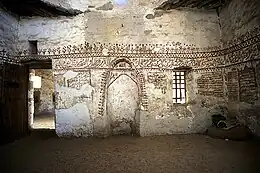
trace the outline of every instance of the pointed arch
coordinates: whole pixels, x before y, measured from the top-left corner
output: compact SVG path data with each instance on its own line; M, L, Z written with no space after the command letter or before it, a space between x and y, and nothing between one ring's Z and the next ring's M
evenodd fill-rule
M117 58L111 62L109 70L105 71L102 75L101 83L100 96L99 104L98 109L99 109L98 114L101 116L105 115L104 114L104 110L106 98L106 94L108 89L108 87L111 83L111 76L112 72L119 63L124 62L128 64L133 72L132 74L131 72L131 78L136 82L140 92L139 91L140 108L144 110L147 110L147 105L148 107L147 101L147 97L145 85L145 80L143 74L135 68L133 63L132 63L130 59L123 57L124 58L120 57L121 58ZM123 71L126 69L120 69Z

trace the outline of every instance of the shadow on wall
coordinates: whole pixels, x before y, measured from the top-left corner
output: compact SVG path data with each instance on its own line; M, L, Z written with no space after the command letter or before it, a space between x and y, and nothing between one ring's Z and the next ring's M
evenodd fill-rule
M53 97L54 89L53 82L52 69L36 69L35 71L35 75L41 77L41 87L39 88L35 88L34 91L34 96L35 112L35 116L41 116L46 115L46 116L50 115L54 115L54 102Z

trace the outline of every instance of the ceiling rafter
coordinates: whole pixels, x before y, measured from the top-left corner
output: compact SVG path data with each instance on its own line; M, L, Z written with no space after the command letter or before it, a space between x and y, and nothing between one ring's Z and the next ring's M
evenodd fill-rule
M0 6L4 7L7 10L20 16L37 16L48 17L67 16L74 16L84 12L74 9L70 9L64 8L60 6L55 5L42 0L0 0Z
M199 8L199 9L202 8L209 10L214 9L216 9L222 6L226 1L230 1L228 0L168 0L164 2L158 7L154 9L159 10L167 10L176 9L180 7L184 7Z

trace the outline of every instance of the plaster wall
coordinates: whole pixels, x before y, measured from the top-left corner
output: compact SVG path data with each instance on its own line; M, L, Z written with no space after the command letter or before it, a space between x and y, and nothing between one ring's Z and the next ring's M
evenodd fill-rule
M148 70L140 70L144 78L145 91L140 93L141 83L133 70L125 70L115 69L109 72L109 78L103 77L107 70L97 69L92 69L88 70L84 69L58 70L54 70L55 89L57 101L56 102L56 131L59 136L89 136L93 135L98 136L107 136L113 134L137 134L143 136L184 133L200 133L205 131L211 124L211 115L217 113L223 114L224 98L212 95L208 96L199 94L197 81L201 76L201 72L192 71L186 72L187 101L186 104L174 104L172 98L172 71ZM147 108L142 107L141 101L144 94L147 96ZM153 81L148 80L148 77L155 76ZM104 97L104 104L101 105L100 99ZM56 67L55 63L59 62L54 59L52 64ZM101 92L104 85L106 89L104 93ZM76 61L78 60L67 59L67 61ZM163 78L156 78L156 76L163 76ZM103 114L99 113L102 108ZM222 85L218 87L224 88Z
M34 91L39 91L40 93L40 97L39 104L38 102L35 106L35 115L42 114L50 114L48 113L54 114L54 106L53 99L54 87L52 70L50 69L35 69L35 75L41 77L41 88L37 89L34 89Z
M227 114L226 109L228 104L229 114L241 117L240 121L250 126L251 130L258 133L258 120L253 112L257 101L246 103L254 94L241 92L240 84L244 80L238 79L237 95L238 102L230 101L225 95L231 95L231 88L225 78L227 71L215 69L211 73L207 70L194 70L187 72L187 102L183 105L172 104L172 70L164 70L144 69L140 70L144 78L143 84L139 79L134 82L135 77L127 80L121 77L117 79L111 88L107 88L111 78L105 76L118 70L107 71L106 62L110 62L117 57L99 57L93 61L93 67L87 69L89 60L84 60L69 58L53 59L56 103L55 107L56 121L56 131L59 136L106 136L122 130L128 132L134 129L136 133L142 136L166 134L204 132L211 124L211 115L216 113ZM220 22L222 29L222 35L220 34L219 19L215 11L194 10L185 8L176 10L172 10L168 13L156 12L152 9L158 5L156 1L133 1L120 5L111 2L91 1L87 8L83 1L78 1L79 5L74 2L72 6L86 8L85 13L69 18L63 17L48 19L38 17L29 19L23 18L20 23L19 42L20 49L28 49L28 39L38 40L40 49L45 49L63 46L83 44L85 41L92 42L130 44L162 44L182 42L184 46L191 47L195 46L200 48L219 46L222 42L226 47L230 42L235 42L237 38L256 26L258 20L244 12L248 17L241 18L243 25L236 27L236 23L230 26L232 17L239 22L240 14L236 12L234 17L229 11L235 9L248 9L253 8L253 14L257 13L252 3L258 5L257 1L248 1L249 5L239 6L238 1L234 0L222 9L220 15ZM212 66L224 65L223 59L232 59L232 56L238 56L231 53L227 56L215 58L199 59L198 63L191 59L181 59L182 65L194 64L194 67L207 65ZM130 115L128 110L121 109L114 98L118 97L116 89L120 89L121 100L126 100L125 105L129 104L138 109L129 110L136 113ZM140 91L142 85L146 86L140 94L145 96L147 104L145 109L140 102L141 98L137 99L136 91ZM163 77L152 82L148 80L148 76L156 74ZM126 93L124 85L132 87L134 91ZM121 116L113 116L119 112L128 112ZM100 68L104 65L105 69L94 67L101 62ZM62 69L55 69L59 66L70 67ZM132 121L123 121L126 114L128 119ZM241 67L241 75L246 74ZM249 119L243 120L243 117L253 117ZM252 116L246 116L251 111ZM241 93L244 97L241 101ZM134 98L129 100L130 95ZM155 66L159 65L155 61ZM136 87L133 83L138 83Z
M141 136L160 135L166 134L170 134L203 133L211 124L211 115L218 113L223 114L223 109L222 109L225 105L223 97L205 96L199 94L197 81L201 76L201 72L192 71L186 72L186 94L187 96L185 104L177 104L173 103L172 82L172 71L168 71L160 74L162 74L165 76L163 84L161 84L164 88L156 87L156 84L150 83L146 81L147 94L148 98L148 111L142 111L142 114L140 116L140 132Z
M18 38L18 17L7 12L7 11L0 7L0 50L2 50L4 49L10 53L16 52L17 50L17 43L16 45Z
M29 46L28 40L38 40L38 49L46 49L56 47L60 47L70 45L76 45L81 44L85 42L84 37L85 34L84 29L85 27L83 19L85 17L82 15L77 15L79 16L68 18L69 17L51 18L52 19L47 18L43 18L37 17L30 19L21 19L19 26L19 50L28 50Z
M152 92L154 86L146 82L147 88L144 90L151 95L147 97L149 104L148 110L143 110L140 105L140 99L136 99L137 95L136 91L139 86L134 87L133 81L124 81L121 77L109 88L103 107L104 116L100 116L99 112L100 110L99 101L104 93L100 93L104 72L100 69L76 69L56 70L55 68L58 61L54 59L53 63L56 105L55 104L56 126L56 131L59 136L106 136L114 133L129 133L130 130L143 136L155 134L164 134L202 132L210 125L209 108L201 108L199 99L196 103L191 103L181 106L172 105L171 90L171 72L166 73L167 79L164 84L167 89L165 94L161 93L161 90L156 89ZM77 45L82 44L86 41L91 43L98 42L104 43L137 44L152 44L181 43L185 46L191 47L195 46L204 48L210 46L212 47L220 45L220 39L219 20L215 11L210 11L187 9L172 10L168 13L156 12L153 9L159 5L162 1L123 1L119 2L99 1L77 1L65 2L72 7L86 12L71 18L60 17L48 19L39 17L31 18L22 18L19 27L19 49L28 49L28 40L38 40L38 49L44 49L72 45ZM118 97L117 90L124 91L121 95L126 104L132 105L138 109L125 110L116 106L117 102L113 99ZM121 90L124 85L133 87L135 91L132 95L132 99L129 98L131 92ZM197 94L190 94L189 99L196 100ZM126 113L122 115L114 117L117 111ZM188 92L195 90L197 86L193 86ZM147 78L146 72L143 72L145 77ZM112 108L115 113L110 113ZM128 115L126 119L124 115ZM192 79L193 84L195 79Z
M76 72L70 70L65 72L54 72L55 92L55 96L56 100L55 104L56 126L56 133L60 136L93 136L93 129L92 112L93 88L90 82L90 71L86 71Z
M254 62L249 62L245 64L240 64L231 66L227 68L225 73L226 79L225 84L225 88L227 88L227 95L226 99L230 117L231 116L236 116L241 123L249 127L256 135L260 136L260 124L259 103L260 93L259 72L258 63ZM220 11L221 37L222 42L225 47L229 44L238 44L238 42L241 38L244 39L249 32L260 26L260 1L256 0L232 0ZM259 49L257 49L257 45L253 45L251 49L248 54L238 53L234 55L226 56L226 59L232 59L233 56L239 56L243 59L257 59L259 56Z
M220 15L221 34L221 39L223 44L226 45L231 42L235 39L251 30L260 25L260 1L256 0L232 0L220 10Z
M39 49L46 49L56 47L71 45L78 45L84 43L85 41L91 43L95 42L108 43L132 43L163 44L175 42L180 42L189 45L194 45L198 47L219 46L220 42L220 36L219 19L215 11L209 11L190 9L185 8L171 11L167 13L159 12L155 12L154 9L160 2L151 1L145 0L147 1L129 1L124 5L120 6L117 2L93 1L88 2L89 9L84 13L74 17L68 18L63 17L47 19L47 18L36 17L32 18L22 18L19 25L19 49L28 49L28 40L38 40L39 46L38 44ZM74 2L70 4L76 5L77 7L81 6Z
M135 123L136 112L139 108L139 102L138 87L136 82L132 78L127 75L124 74L119 76L109 84L107 92L107 115L110 119L112 128L112 133L115 134L129 134L134 133L132 127L136 122Z

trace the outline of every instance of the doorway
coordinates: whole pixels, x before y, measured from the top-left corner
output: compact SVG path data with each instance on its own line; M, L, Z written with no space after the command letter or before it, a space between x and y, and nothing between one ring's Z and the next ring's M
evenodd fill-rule
M42 60L31 60L30 62L26 62L29 66L29 79L28 100L29 110L28 114L29 126L32 129L55 129L55 117L54 94L54 86L53 73L52 69L51 60L44 61Z
M33 83L34 88L33 89L34 109L33 126L31 126L35 129L55 129L55 124L54 101L53 96L54 90L54 86L52 73L52 69L34 69L35 75L31 79L34 84Z

